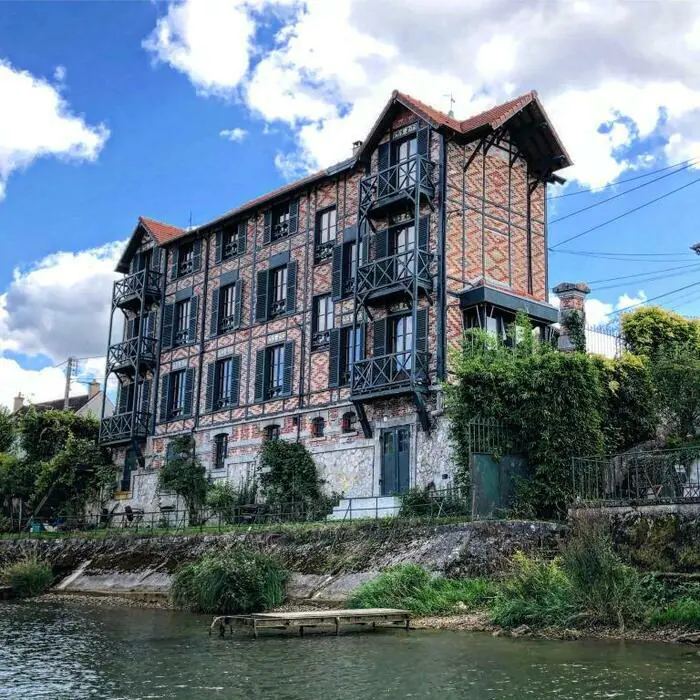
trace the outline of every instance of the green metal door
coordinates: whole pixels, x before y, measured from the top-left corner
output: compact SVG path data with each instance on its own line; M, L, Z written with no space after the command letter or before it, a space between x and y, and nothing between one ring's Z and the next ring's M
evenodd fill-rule
M382 430L381 438L382 450L381 479L381 495L391 495L408 491L410 483L410 427L405 426Z

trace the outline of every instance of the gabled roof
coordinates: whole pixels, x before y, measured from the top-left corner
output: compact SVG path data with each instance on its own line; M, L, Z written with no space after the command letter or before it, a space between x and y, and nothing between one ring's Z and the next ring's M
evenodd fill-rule
M32 408L38 411L51 410L64 410L64 398L52 400L40 402L33 404L25 405L18 409L17 414L25 413ZM70 397L69 400L68 410L72 412L76 412L85 406L92 397L88 394Z
M187 229L183 229L146 217L140 216L137 224L121 256L116 268L116 272L127 273L129 269L129 263L140 244L141 240L141 235L144 230L151 236L157 245L163 246L187 233Z

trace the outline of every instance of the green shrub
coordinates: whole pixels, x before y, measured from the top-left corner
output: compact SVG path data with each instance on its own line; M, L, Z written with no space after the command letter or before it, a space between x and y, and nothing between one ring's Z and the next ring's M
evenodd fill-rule
M574 604L572 586L557 560L549 562L535 558L529 558L521 552L517 552L513 559L511 571L500 586L491 611L491 618L494 623L507 627L511 627L526 624L540 627L563 624L577 612Z
M672 625L688 627L696 629L700 629L700 600L692 598L681 598L667 607L657 611L650 617L650 624L653 626L663 626Z
M414 517L423 518L457 516L462 515L467 516L471 515L470 499L465 495L467 489L454 487L445 492L438 493L429 489L413 488L401 495L401 505L399 517Z
M484 605L494 595L494 584L485 579L449 579L441 576L433 577L421 566L414 564L404 564L387 569L376 578L363 584L348 601L348 608L394 608L407 609L422 615L441 614L453 611L458 603L462 603L469 608L476 608Z
M15 596L21 598L39 595L47 590L51 585L53 578L51 568L43 562L35 558L31 558L7 566L0 570L0 581L5 585L11 585Z
M227 614L242 614L263 611L280 605L284 599L287 573L276 560L256 551L247 549L238 549L230 552L207 555L197 562L186 565L175 573L171 589L172 602L176 607L198 613Z

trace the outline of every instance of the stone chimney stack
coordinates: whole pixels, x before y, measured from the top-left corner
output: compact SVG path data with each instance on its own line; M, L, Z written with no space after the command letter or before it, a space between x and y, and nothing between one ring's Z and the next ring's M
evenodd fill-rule
M585 298L591 291L587 284L582 282L578 283L563 282L554 287L553 292L560 299L559 316L559 322L561 326L558 347L562 351L574 351L574 345L567 329L567 319L571 314L576 313L580 314L581 322L585 327Z
M20 391L17 396L13 400L13 413L15 413L19 410L24 406L24 398Z
M354 141L352 145L352 156L356 156L359 151L361 147L363 142L361 141Z
M99 384L94 378L89 385L89 390L88 392L89 398L93 398L95 396L100 392L101 388Z

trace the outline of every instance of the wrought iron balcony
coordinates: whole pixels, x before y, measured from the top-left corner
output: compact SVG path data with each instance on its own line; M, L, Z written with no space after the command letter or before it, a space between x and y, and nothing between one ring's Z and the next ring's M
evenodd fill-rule
M128 413L114 415L101 421L99 439L100 444L107 445L115 445L129 442L134 438L144 439L151 433L151 414L144 412Z
M429 383L428 373L430 356L428 352L406 351L369 358L355 362L352 367L351 390L352 397L366 396L373 394L386 394L428 389Z
M161 273L154 270L142 270L114 282L113 301L114 307L126 308L135 310L140 308L142 297L147 305L161 298Z
M425 251L413 249L409 251L386 257L361 265L358 270L357 295L369 299L386 298L397 294L401 295L413 289L414 277L416 277L419 290L430 291L432 284L430 266L434 255Z
M120 343L110 346L108 350L108 371L131 376L137 372L142 373L146 370L154 368L157 362L156 351L156 338L146 336L132 338Z
M377 213L396 206L404 205L406 199L414 199L422 197L431 198L435 193L434 164L422 155L415 155L410 158L364 178L360 185L360 209L365 212L373 212Z

